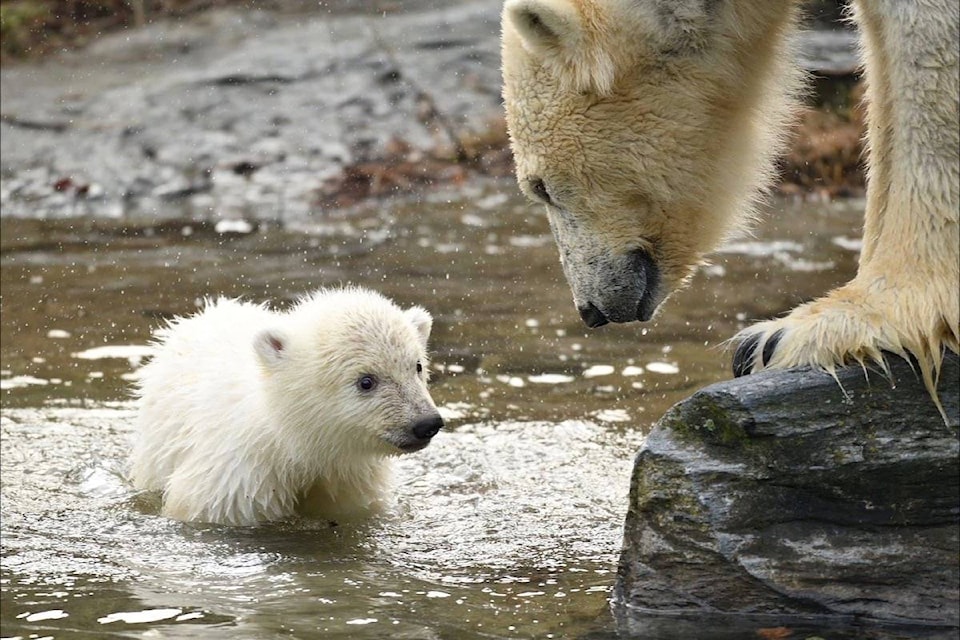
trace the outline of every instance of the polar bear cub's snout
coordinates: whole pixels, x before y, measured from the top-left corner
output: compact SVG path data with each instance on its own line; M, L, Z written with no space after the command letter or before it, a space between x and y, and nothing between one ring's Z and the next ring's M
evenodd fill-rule
M439 413L433 412L419 417L405 428L396 432L392 432L385 436L388 441L403 452L414 452L427 446L431 440L444 426L443 420Z
M427 444L433 436L435 436L442 428L444 424L442 418L437 412L420 418L411 425L409 431L416 439L415 444L417 449L421 448Z

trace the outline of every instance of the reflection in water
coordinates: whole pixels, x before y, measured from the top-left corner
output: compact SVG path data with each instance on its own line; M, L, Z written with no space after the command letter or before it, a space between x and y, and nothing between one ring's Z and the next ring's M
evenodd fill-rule
M2 634L26 637L77 630L79 637L139 637L150 629L174 637L230 638L331 637L411 638L594 637L612 587L632 458L646 430L669 406L703 385L729 377L729 356L721 344L751 319L772 316L847 279L856 265L850 241L837 242L857 221L859 204L828 209L790 206L754 242L771 248L721 254L648 325L610 326L587 332L573 308L544 216L511 196L513 185L500 185L486 192L466 186L452 203L397 204L302 222L303 230L224 234L191 224L156 227L135 222L53 222L1 219L3 322L0 326L2 533ZM402 304L422 304L434 314L432 392L449 425L425 451L400 459L395 508L388 514L353 528L312 521L233 529L169 521L157 515L156 496L133 493L123 478L132 416L127 379L154 327L169 315L191 313L205 296L239 296L285 304L307 289L344 282L376 288ZM801 263L835 263L833 269L805 271Z

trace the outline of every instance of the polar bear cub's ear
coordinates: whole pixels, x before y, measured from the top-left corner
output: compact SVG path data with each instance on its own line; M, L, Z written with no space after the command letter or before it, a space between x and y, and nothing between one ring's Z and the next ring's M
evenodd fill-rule
M273 329L269 329L258 332L255 336L253 346L262 364L268 367L275 367L285 360L287 353L288 342L285 336L280 331Z
M604 25L606 21L600 11L594 11L590 21L586 21L578 8L572 0L507 0L504 6L504 24L509 23L518 35L524 48L546 66L554 68L558 73L560 81L569 88L579 91L589 90L604 94L611 89L615 76L614 62L606 49L609 44Z
M404 313L416 330L420 339L422 344L426 346L432 327L432 316L423 308L419 306L414 306L404 311Z

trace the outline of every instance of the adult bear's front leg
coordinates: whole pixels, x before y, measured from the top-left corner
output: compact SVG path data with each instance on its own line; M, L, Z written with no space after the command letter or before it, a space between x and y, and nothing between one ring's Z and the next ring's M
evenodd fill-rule
M960 334L960 111L958 79L958 26L950 2L933 2L922 5L891 2L856 2L855 15L864 40L867 92L869 166L863 249L857 278L823 298L801 306L783 318L757 324L735 336L740 343L734 358L734 373L741 375L761 369L813 365L830 371L845 363L883 362L882 351L916 358L932 396L944 348L957 351Z

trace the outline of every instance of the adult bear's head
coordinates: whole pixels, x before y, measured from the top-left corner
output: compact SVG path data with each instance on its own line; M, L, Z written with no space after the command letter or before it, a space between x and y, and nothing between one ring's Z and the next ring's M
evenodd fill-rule
M777 3L734 0L507 0L503 14L503 78L507 118L520 188L532 199L544 203L576 305L588 326L649 319L667 296L686 282L707 253L748 218L760 192L769 181L779 127L788 114L799 76L787 61L789 45L784 35L794 13Z

